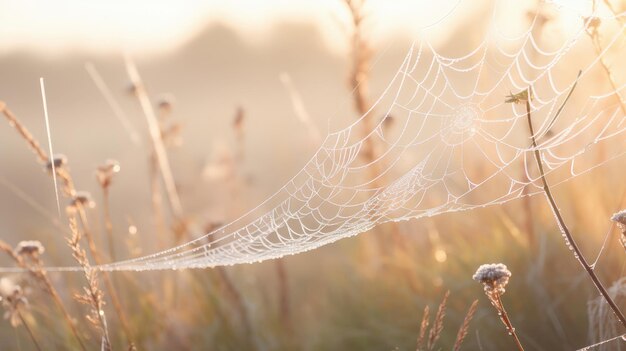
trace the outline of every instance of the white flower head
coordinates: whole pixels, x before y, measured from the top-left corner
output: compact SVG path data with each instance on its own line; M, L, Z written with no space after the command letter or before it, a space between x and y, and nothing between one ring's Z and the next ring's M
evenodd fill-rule
M508 269L507 266L501 263L493 264L484 264L479 267L473 277L474 280L478 281L484 285L486 291L496 291L500 293L500 294L504 293L504 289L508 282L512 274Z
M15 253L19 255L26 256L32 256L36 257L44 253L45 249L41 242L34 240L23 241L19 242L15 248Z
M624 210L622 210L614 214L611 218L612 221L616 222L621 225L626 225L626 209Z

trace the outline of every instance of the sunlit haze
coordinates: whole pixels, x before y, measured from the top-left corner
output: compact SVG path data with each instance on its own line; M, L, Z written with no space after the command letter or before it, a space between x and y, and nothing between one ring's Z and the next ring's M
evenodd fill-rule
M203 1L151 1L147 0L129 1L89 1L71 0L47 1L4 1L0 24L0 49L4 51L21 50L30 50L60 53L70 49L94 51L98 52L131 48L135 51L145 52L170 50L206 26L219 23L234 28L251 41L267 39L263 36L278 23L311 23L318 27L327 43L334 49L344 46L345 40L344 32L350 16L342 3L332 0L308 1L267 0ZM371 31L378 38L387 38L391 34L401 33L409 37L442 19L455 14L459 4L458 0L430 1L413 1L409 0L393 1L374 0L368 3L366 12L375 15L368 18Z

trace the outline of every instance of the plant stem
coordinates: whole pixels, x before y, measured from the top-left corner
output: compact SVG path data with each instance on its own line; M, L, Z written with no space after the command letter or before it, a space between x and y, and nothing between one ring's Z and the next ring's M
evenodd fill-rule
M111 216L110 205L109 187L102 187L103 197L103 209L105 225L106 230L109 249L109 257L112 262L116 260L114 240L113 227Z
M53 155L47 155L46 151L42 149L39 143L28 130L6 106L4 102L0 101L0 111L7 119L9 123L27 143L35 154L41 163L46 164L49 162L54 162ZM115 290L107 272L101 272L114 306L122 324L124 331L130 342L132 339L131 334L127 325L125 316ZM77 207L84 230L89 250L96 264L100 266L103 262L98 251L88 226L85 210L80 203ZM46 286L53 297L57 301L70 325L73 332L81 345L81 349L86 350L73 322L67 311L64 307L61 299L54 289L41 265L38 268ZM62 182L65 195L70 198L76 195L76 188L70 173L67 169L62 167L55 169L57 175Z
M122 329L129 343L133 343L133 336L128 323L125 313L110 275L106 272L102 272L102 277L115 311L120 321ZM86 212L83 207L78 207L77 210L79 219L83 229L87 243L88 248L97 266L104 263L93 238L88 221Z
M37 350L41 351L42 350L33 332L28 325L26 321L23 317L21 313L18 311L17 313L22 323L27 331L35 346Z
M42 269L42 265L38 263L36 270L29 267L30 273L40 278L44 284L46 289L51 296L62 313L64 318L69 326L74 336L78 342L81 350L86 351L86 347L81 337L80 336L74 321L69 313L65 307L65 306L57 291L52 284L48 277Z
M526 99L526 107L528 124L532 142L532 146L534 151L534 156L540 173L540 177L543 185L543 190L553 213L562 232L566 238L567 243L574 252L575 257L581 264L591 279L595 286L609 305L623 326L626 328L626 319L601 282L595 273L593 269L587 262L570 232L558 208L546 179L542 161L541 155L537 146L535 135L532 123L530 105L531 89L528 87L528 99Z
M133 61L129 57L125 57L125 62L128 75L135 89L136 96L138 100L146 118L150 135L153 145L153 149L161 174L163 182L168 198L173 216L179 221L183 221L184 213L177 190L165 147L162 138L162 133L161 129L142 80Z
M505 325L509 333L514 339L517 347L521 351L525 351L518 337L505 309L503 304L501 300L501 295L498 293L496 293L496 301L498 305L497 309L499 310L501 320Z

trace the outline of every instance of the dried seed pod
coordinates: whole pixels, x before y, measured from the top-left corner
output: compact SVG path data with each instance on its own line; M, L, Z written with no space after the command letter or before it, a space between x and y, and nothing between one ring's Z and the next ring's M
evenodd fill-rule
M72 207L83 206L81 207L91 208L95 207L95 203L92 198L89 192L83 191L77 191L72 200L71 205Z
M61 168L67 165L68 161L67 157L65 155L61 154L56 154L54 155L53 155L52 159L48 161L45 165L45 169L49 172L52 172L53 168L53 164L55 169Z
M109 187L112 181L113 175L119 172L121 168L120 167L119 162L115 160L110 159L105 162L105 164L98 167L96 173L96 177L101 187L105 188Z

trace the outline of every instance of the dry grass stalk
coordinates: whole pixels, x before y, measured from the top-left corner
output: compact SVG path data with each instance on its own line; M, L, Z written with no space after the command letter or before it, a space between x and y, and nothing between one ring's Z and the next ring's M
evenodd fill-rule
M7 107L5 103L0 102L0 107L4 116L8 119L10 124L17 130L20 135L27 143L36 155L40 162L44 164L46 168L50 173L54 167L57 176L61 181L64 195L70 199L81 221L90 253L95 261L96 265L102 265L104 262L98 250L88 224L86 212L86 207L93 207L93 202L88 194L89 193L77 191L67 165L67 158L63 155L54 155L51 159L28 130ZM132 343L132 335L117 293L110 278L109 272L103 272L102 276L115 309L129 342ZM43 265L39 268L43 271Z
M87 350L80 335L74 320L67 310L56 289L52 284L46 273L43 269L43 262L39 256L30 255L28 261L23 257L9 245L0 240L0 251L4 252L16 263L18 267L25 269L42 285L42 289L51 296L53 300L62 314L65 321L69 327L73 335L79 344L81 350L85 351Z
M80 241L82 236L77 224L76 213L76 209L71 206L68 210L69 227L72 233L72 237L67 239L69 245L72 250L72 254L75 259L83 269L85 277L87 281L87 285L84 289L84 294L76 294L75 299L80 302L90 306L91 310L87 318L92 325L102 333L102 350L111 351L111 344L105 314L103 309L104 303L104 294L99 288L97 278L97 271L92 268L87 258L85 250L81 248Z
M177 220L183 221L183 210L176 187L169 162L162 136L162 131L142 80L133 61L128 57L126 57L126 67L132 86L132 91L138 100L146 118L155 156L168 197L172 213Z
M113 227L110 210L110 196L109 192L114 174L119 172L120 168L119 163L113 160L107 160L105 164L99 167L98 167L96 175L97 180L103 192L103 208L105 228L107 235L109 250L109 256L112 261L116 261L115 247L113 235Z
M121 170L118 162L114 160L109 160L102 166L98 167L96 175L97 180L101 187L103 192L103 202L105 227L107 234L110 257L111 260L115 260L115 246L113 234L113 227L110 212L110 205L109 190L112 183L113 176ZM123 330L129 344L133 345L134 337L125 314L124 309L120 301L112 280L108 273L103 273L103 279L110 294L111 301L120 321ZM84 210L79 209L80 218L86 233L88 232L87 219ZM99 251L95 247L93 240L88 240L92 254ZM93 259L100 264L101 258L96 259L96 254Z
M365 0L345 0L351 15L352 25L353 29L351 42L352 58L352 67L349 80L350 86L354 89L355 105L356 110L362 115L365 115L369 110L371 106L369 102L368 93L369 68L372 51L370 46L364 35L363 30L364 13L363 12ZM372 118L367 119L371 122ZM365 127L371 126L367 124Z
M46 153L29 131L21 124L15 116L8 108L5 102L0 101L0 110L9 122L9 125L13 127L27 143L40 161L44 164L48 162L48 157Z
M106 288L110 298L128 342L132 344L133 342L133 337L123 308L118 295L117 291L114 286L113 282L108 272L102 272L102 277ZM75 207L74 209L78 215L88 246L90 253L98 266L104 263L102 256L96 246L89 224L85 207L85 202L81 201L74 201Z
M421 351L424 347L425 337L428 329L430 316L429 318L429 306L426 306L424 309L422 320L420 324L420 328L419 335L417 341L417 351Z
M364 141L359 155L367 162L371 164L369 168L369 177L373 180L369 186L373 189L381 187L380 183L385 180L378 177L381 173L380 162L374 162L378 157L377 146L374 139L370 135L374 130L378 121L374 118L374 114L371 110L372 106L369 100L368 88L369 78L370 62L373 50L364 33L364 21L365 17L364 10L366 0L344 0L350 13L352 26L351 45L351 70L349 76L349 85L352 91L355 109L361 118L361 134ZM400 229L395 221L388 224L394 246L410 256L411 254ZM380 229L374 229L378 232L376 236L379 249L386 249L387 241ZM410 272L406 272L406 279L412 287L419 285L414 282L414 275Z
M430 325L429 306L425 307L422 320L420 326L419 337L418 335L416 351L430 351L434 350L443 330L443 325L448 297L449 297L449 290L444 295L444 296L439 306L432 325L428 332L429 323Z
M524 350L500 297L505 293L505 288L508 283L511 273L504 264L498 263L500 264L485 264L480 266L472 278L483 284L485 293L491 303L497 311L498 315L505 326L509 335L513 337L519 351L523 351Z
M556 219L560 229L566 240L566 243L573 252L575 257L583 267L595 286L607 302L623 326L626 328L626 318L617 305L613 300L597 276L593 268L589 265L568 228L558 208L546 179L541 154L537 146L537 142L532 122L530 100L532 96L532 92L530 86L526 91L526 99L518 102L519 103L524 102L526 107L527 120L535 159L542 183L543 191L547 199L551 209ZM575 87L575 84L572 89L557 114L561 111L563 106L565 106Z
M163 237L164 238L167 231L167 227L162 204L163 202L161 194L161 187L159 177L159 172L158 161L154 152L151 152L149 158L149 170L150 188L152 212L157 235L156 236L157 245L159 249L166 249Z
M456 340L452 351L459 351L463 342L466 337L468 333L470 323L473 318L476 311L477 310L478 300L474 300L469 309L457 334Z
M363 26L364 16L364 9L365 0L344 0L350 12L352 24L351 49L351 70L349 76L349 86L352 90L355 110L362 119L361 124L361 133L364 138L361 155L366 161L371 162L376 159L376 146L372 138L366 137L373 131L376 122L371 111L371 105L369 101L368 89L370 62L372 51L371 47L364 34ZM377 176L378 170L375 163L373 164L370 171L372 179Z
M445 315L445 311L447 302L449 295L449 290L444 295L444 297L438 308L433 324L430 330L427 346L428 346L428 350L434 350L435 345L437 341L440 337L443 329L443 323Z

